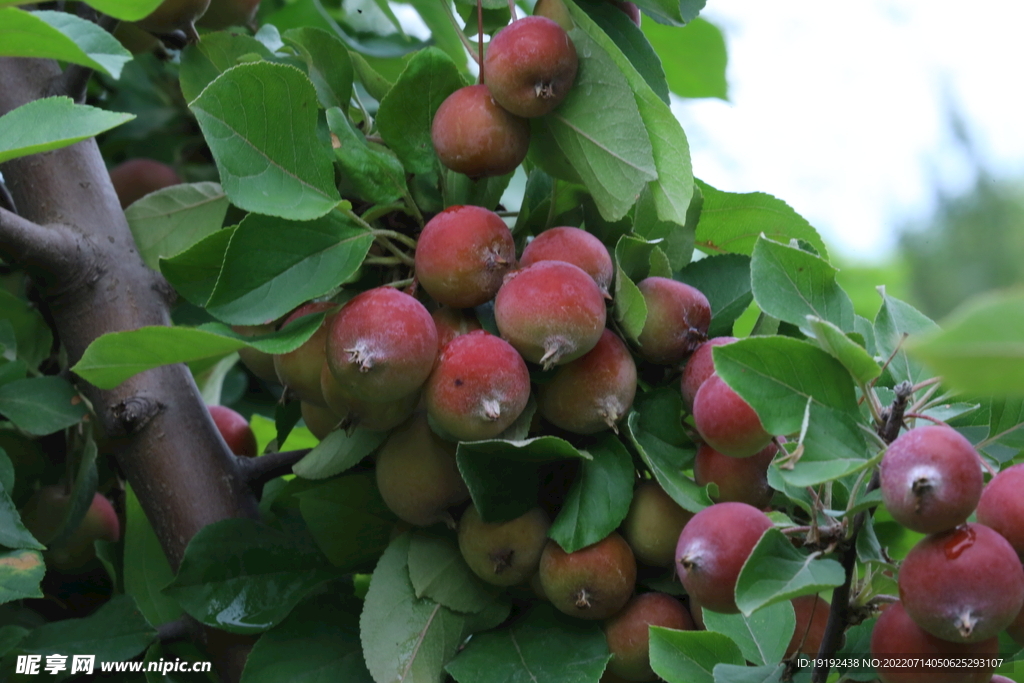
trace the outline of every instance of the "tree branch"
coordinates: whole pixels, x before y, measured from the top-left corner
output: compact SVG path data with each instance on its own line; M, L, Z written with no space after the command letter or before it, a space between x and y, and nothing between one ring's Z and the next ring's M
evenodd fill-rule
M294 465L309 453L311 449L300 449L300 450L271 453L256 458L238 457L238 464L243 476L254 491L261 491L264 485L273 479L291 473Z
M6 208L0 207L0 255L12 263L22 264L39 270L56 271L67 266L68 262L79 246L77 237L63 225L51 225L43 226L14 213Z

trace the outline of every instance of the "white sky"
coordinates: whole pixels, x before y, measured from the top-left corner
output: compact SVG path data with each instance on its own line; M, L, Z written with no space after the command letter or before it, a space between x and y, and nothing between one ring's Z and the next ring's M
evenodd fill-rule
M1024 4L1001 0L978 0L968 3L939 0L862 0L856 3L803 0L769 3L758 0L710 0L702 15L724 30L728 47L730 100L677 100L673 107L689 137L695 175L720 189L739 192L765 191L784 199L822 232L828 244L857 260L881 260L894 249L897 228L907 220L927 217L935 202L937 185L951 191L968 188L974 179L971 163L955 140L948 122L948 102L955 103L979 149L982 163L997 175L1024 176L1024 39Z

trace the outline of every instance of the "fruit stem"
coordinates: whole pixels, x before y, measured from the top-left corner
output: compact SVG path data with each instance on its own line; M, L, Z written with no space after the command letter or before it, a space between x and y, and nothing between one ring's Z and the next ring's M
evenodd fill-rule
M403 264L411 267L415 265L415 260L403 252L391 242L388 238L381 236L376 236L375 241L393 254L395 258L399 260Z
M395 231L384 229L371 229L374 235L375 236L393 239L412 249L416 248L417 244L416 240L406 235Z
M475 61L482 66L482 61L478 56L471 41L466 37L462 28L457 21L452 11L448 0L441 0L441 5L454 29L466 49Z
M517 16L515 0L508 0L509 7L511 16L511 23L517 21Z
M483 51L483 27L482 4L482 0L477 0L478 40L478 62L480 70L479 71L479 84L485 84L484 56Z
M398 280L393 282L387 283L384 286L392 287L397 289L401 289L407 287L415 282L415 278L405 278L407 279Z

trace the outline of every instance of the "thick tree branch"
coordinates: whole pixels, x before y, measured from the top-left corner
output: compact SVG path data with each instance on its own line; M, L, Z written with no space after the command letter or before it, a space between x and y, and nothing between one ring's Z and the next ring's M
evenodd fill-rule
M256 458L240 457L238 464L244 477L255 491L260 491L265 484L275 478L291 473L294 465L309 453L311 449L301 449L301 450L270 453Z
M0 255L11 264L21 264L42 271L58 271L66 267L78 250L77 237L63 225L40 225L0 206Z

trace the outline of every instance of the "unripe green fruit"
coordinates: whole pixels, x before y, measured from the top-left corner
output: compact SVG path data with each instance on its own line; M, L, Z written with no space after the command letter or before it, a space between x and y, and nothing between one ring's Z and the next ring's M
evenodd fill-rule
M424 412L416 415L392 433L379 451L376 462L376 482L382 498L389 509L402 520L417 526L428 526L442 521L453 523L448 509L469 499L469 492L457 468L455 457L455 444L444 441L434 434L428 424Z
M300 405L301 416L306 426L315 437L321 441L341 423L341 418L335 414L332 410L302 401Z
M97 493L79 526L62 545L49 547L45 554L48 563L61 572L74 573L84 568L95 556L94 540L117 542L120 537L120 523L114 509L106 498ZM43 544L49 545L60 532L72 500L62 485L52 485L40 488L26 503L21 512L22 521L27 529Z
M530 143L530 128L525 120L498 106L486 85L473 85L456 90L439 107L432 121L431 138L437 156L447 168L474 178L504 175L513 171L525 159Z
M347 428L361 428L377 431L386 431L398 426L412 416L420 400L421 392L417 391L394 400L382 402L364 401L353 396L336 381L325 362L321 371L321 389L328 407L337 418L335 424Z
M616 613L626 604L634 589L636 580L636 564L630 547L620 535L614 532L603 540L571 553L567 553L553 540L548 541L542 554L539 570L540 580L544 593L556 608L566 614L584 619L604 619Z
M554 21L567 32L571 31L575 25L570 13L562 0L538 0L533 11L534 15L545 17Z
M510 230L496 213L478 206L451 206L435 216L426 224L417 241L415 260L416 276L421 286L439 303L456 308L471 308L491 300L502 285L503 278L515 264L515 244Z
M125 208L144 196L163 188L179 184L183 181L172 168L166 164L151 159L135 158L126 161L112 168L109 173L111 181L122 207Z
M219 30L234 26L252 27L255 17L260 5L260 0L211 0L209 7L196 24L201 27L213 30Z
M487 48L483 65L487 86L496 102L515 115L530 118L547 114L562 102L571 88L578 69L578 57L573 43L565 30L554 21L542 16L533 16L519 19L495 34Z
M262 380L276 384L280 381L275 368L273 355L250 347L244 347L238 351L241 361L252 373ZM248 337L260 336L272 333L276 330L273 321L259 325L233 325L232 330L241 335Z
M194 24L208 9L211 0L166 0L150 15L134 23L145 30L158 35L171 33L177 30L183 31L190 42L198 42L198 37Z
M525 582L536 573L546 541L547 531L550 525L547 515L539 508L534 508L518 518L502 523L488 523L483 521L474 505L470 505L459 521L458 536L459 547L464 559L475 574L488 583L501 586L509 586Z
M605 300L593 279L578 267L568 263L556 261L541 261L509 275L495 298L494 313L497 326L502 336L528 361L540 364L546 369L575 360L593 349L602 336L606 320Z
M612 657L608 664L607 670L626 681L654 681L659 679L651 667L649 651L649 627L654 626L680 630L694 630L695 626L690 615L679 600L665 593L652 592L634 596L622 610L606 621L604 628L606 638Z
M297 348L290 352L274 356L275 369L280 383L292 391L303 401L323 407L327 407L320 385L320 373L326 357L325 347L332 315L327 315L321 325L307 341ZM310 302L299 307L286 318L282 325L283 329L301 317L317 313L332 311L337 305L327 302Z
M579 434L592 434L609 428L617 432L617 425L629 411L636 393L637 379L636 365L626 345L610 330L605 329L596 346L583 356L559 367L551 381L541 386L538 392L538 410L544 418L560 428Z
M681 531L694 514L680 506L653 480L644 480L635 489L628 513L622 525L622 534L629 544L637 560L646 565L660 567L668 567L673 565L676 547Z

